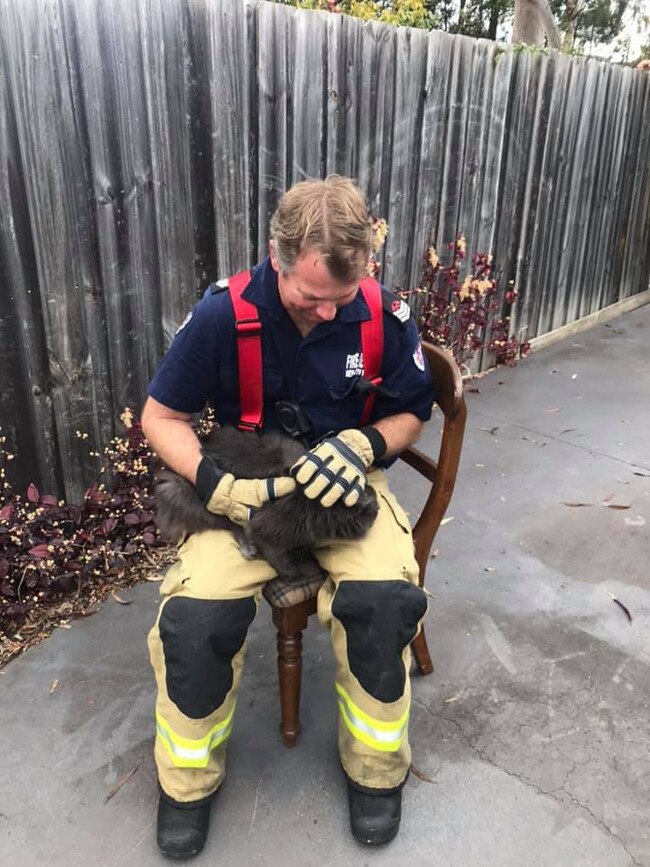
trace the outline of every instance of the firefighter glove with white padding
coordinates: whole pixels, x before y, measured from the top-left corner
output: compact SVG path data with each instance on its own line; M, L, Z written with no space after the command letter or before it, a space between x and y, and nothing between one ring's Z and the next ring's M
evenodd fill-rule
M210 457L204 456L198 468L195 487L198 494L207 509L214 514L225 516L234 523L242 524L249 520L255 510L268 502L292 493L296 487L296 482L288 476L275 477L264 479L238 479L218 467Z
M318 499L322 507L329 507L341 499L345 506L351 507L357 503L366 484L366 471L374 462L382 457L386 450L386 443L381 433L374 427L365 427L361 429L347 429L332 437L327 438L302 456L291 468L290 473L303 488L303 492L309 499Z

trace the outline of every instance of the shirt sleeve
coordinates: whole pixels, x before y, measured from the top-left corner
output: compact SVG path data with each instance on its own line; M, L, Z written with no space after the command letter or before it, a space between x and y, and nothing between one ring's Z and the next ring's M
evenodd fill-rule
M411 316L404 322L399 321L391 314L384 314L384 357L382 367L382 387L388 391L395 393L395 398L378 394L371 420L376 421L387 416L408 412L413 414L423 421L429 420L432 414L432 406L435 399L435 393L428 365L422 349L415 321Z
M149 385L147 394L157 401L173 410L190 413L200 412L214 394L219 374L214 306L208 293L194 308L180 327L160 363Z

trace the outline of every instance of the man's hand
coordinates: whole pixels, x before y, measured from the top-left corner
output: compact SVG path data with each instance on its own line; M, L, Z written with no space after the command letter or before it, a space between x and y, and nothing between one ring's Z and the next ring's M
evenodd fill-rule
M249 520L254 509L259 508L267 502L292 493L296 487L296 482L287 476L264 479L236 479L232 474L223 472L209 457L204 456L198 468L196 482L196 489L206 508L212 513L224 516L235 523L242 524Z
M303 492L309 499L318 499L322 507L330 507L341 498L346 506L350 507L356 504L366 484L366 472L373 462L382 456L386 449L386 444L382 435L375 428L367 427L362 430L350 429L342 431L336 436L327 439L303 455L290 469L290 473L303 488Z

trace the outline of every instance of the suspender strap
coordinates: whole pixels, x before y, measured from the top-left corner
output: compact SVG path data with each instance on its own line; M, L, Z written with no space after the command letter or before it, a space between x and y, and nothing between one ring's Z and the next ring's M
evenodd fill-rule
M371 319L361 322L361 339L364 369L364 378L368 380L374 385L380 385L382 381L380 374L383 354L383 317L382 292L380 284L372 278L364 278L360 283L360 287L371 313ZM373 390L366 399L360 423L361 427L370 421L375 402L376 394Z
M235 326L237 337L239 390L241 416L237 427L242 430L260 430L262 426L263 412L262 355L261 324L256 306L242 297L243 292L250 282L252 275L248 269L229 278L228 287L235 315Z

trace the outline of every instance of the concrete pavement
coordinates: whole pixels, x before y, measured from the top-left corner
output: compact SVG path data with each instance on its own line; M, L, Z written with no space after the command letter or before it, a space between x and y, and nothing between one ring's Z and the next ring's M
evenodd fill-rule
M305 637L301 737L296 750L287 750L280 740L274 633L266 604L254 624L230 752L228 778L214 805L209 843L195 865L381 865L449 867L619 867L650 864L649 662L650 588L650 305L541 351L511 370L495 370L476 383L481 393L467 393L469 416L460 476L448 515L454 518L439 531L427 583L433 598L425 625L436 671L427 678L414 677L411 734L414 764L432 783L412 775L404 796L404 818L399 841L379 851L366 850L350 840L344 787L337 764L333 665L328 640L314 619ZM9 664L0 675L0 739L2 746L0 801L0 863L13 867L77 867L163 864L155 846L156 783L152 755L153 684L146 658L145 637L157 607L157 584L146 583L123 595L133 601L127 608L107 599L100 614L76 622ZM400 465L392 471L394 489L414 518L426 490L413 471ZM116 783L135 767L137 771L108 802L104 800ZM438 435L432 423L420 445L431 451ZM608 594L617 596L632 612L632 625Z

